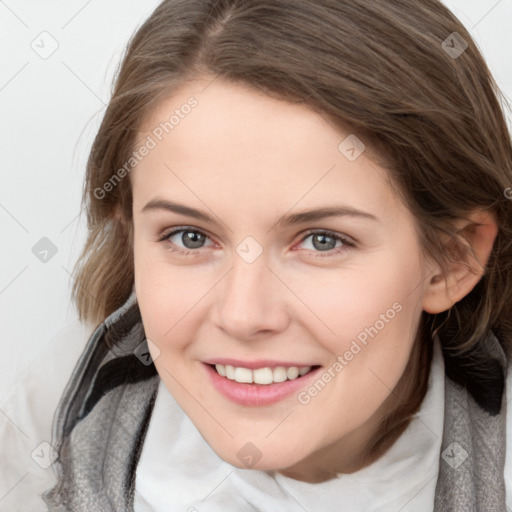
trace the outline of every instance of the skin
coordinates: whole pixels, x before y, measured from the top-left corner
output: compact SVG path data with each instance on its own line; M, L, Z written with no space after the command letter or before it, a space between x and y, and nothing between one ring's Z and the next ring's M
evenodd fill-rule
M470 290L482 274L478 271L449 274L441 279L438 266L424 258L412 213L398 200L388 182L385 170L371 161L367 150L352 162L337 148L346 136L307 106L276 100L246 86L209 78L188 82L156 106L140 130L140 141L192 95L199 104L132 170L135 279L135 289L156 369L170 392L218 456L234 466L246 468L236 454L248 441L254 444L262 455L252 469L275 470L294 478L312 482L324 480L334 473L349 472L360 466L363 448L374 435L383 412L380 408L406 368L422 311L443 311ZM372 325L397 302L403 307L321 392L305 406L297 402L297 393L270 406L250 407L236 404L219 394L211 384L201 361L216 357L233 357L241 360L274 359L298 361L304 365L319 364L329 369L338 354L344 354L361 331ZM278 216L326 206L348 206L374 215L377 220L341 215L289 226L276 224ZM161 209L142 210L152 200L174 201L213 215L215 224ZM206 235L203 246L186 251L181 232L164 241L158 241L174 228L193 229ZM255 238L263 252L250 264L237 254L237 247L248 236ZM327 230L347 238L354 246L327 238L327 250L313 244L309 230ZM495 232L491 224L477 232L481 243L480 263L485 263Z

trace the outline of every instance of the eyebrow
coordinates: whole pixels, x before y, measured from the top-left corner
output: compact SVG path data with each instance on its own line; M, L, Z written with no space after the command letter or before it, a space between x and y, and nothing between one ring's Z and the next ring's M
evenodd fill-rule
M375 215L349 206L329 206L280 216L274 225L287 226L321 220L331 217L343 216L356 217L376 221L380 220ZM207 213L188 206L167 200L155 199L150 201L142 208L141 213L158 210L168 211L183 215L214 224L216 223L215 219Z

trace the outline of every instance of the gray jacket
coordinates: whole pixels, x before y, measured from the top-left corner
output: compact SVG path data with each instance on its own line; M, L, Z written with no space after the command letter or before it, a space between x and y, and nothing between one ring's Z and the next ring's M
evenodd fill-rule
M50 511L124 512L134 510L135 473L157 393L159 378L148 352L138 307L133 293L126 303L111 315L93 333L65 389L54 418L52 444L59 454L53 466L57 476L57 484L42 495ZM505 456L506 406L504 389L507 358L497 338L491 333L483 344L488 352L492 370L483 385L488 391L482 395L482 384L464 385L445 375L445 419L441 452L440 468L436 487L434 512L506 512L504 472ZM456 457L467 451L467 458L461 463ZM452 366L445 356L447 375ZM172 511L172 495L169 500Z

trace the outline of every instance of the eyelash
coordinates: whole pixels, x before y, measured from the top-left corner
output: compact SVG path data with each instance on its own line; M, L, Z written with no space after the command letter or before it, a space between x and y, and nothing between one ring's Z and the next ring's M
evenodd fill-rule
M304 234L304 235L299 242L299 244L303 243L308 238L313 235L325 235L331 237L337 241L341 241L343 245L339 247L325 251L313 251L315 257L330 257L337 255L355 247L355 243L343 236L327 230L311 230ZM196 253L203 248L193 249L186 249L176 248L175 244L170 242L169 238L178 233L188 231L202 234L209 238L208 235L200 230L189 227L180 227L182 228L175 229L165 234L158 239L158 242L167 243L168 245L168 249L172 252L176 252L184 256L187 256L192 253Z

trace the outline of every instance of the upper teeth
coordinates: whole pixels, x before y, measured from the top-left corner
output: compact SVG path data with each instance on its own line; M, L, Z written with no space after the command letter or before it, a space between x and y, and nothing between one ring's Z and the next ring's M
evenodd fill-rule
M280 366L274 368L266 367L253 370L241 367L236 367L229 365L216 364L215 367L217 372L222 376L240 383L273 384L274 383L283 382L287 380L293 380L307 373L311 370L312 366L296 367L289 367L287 368Z

